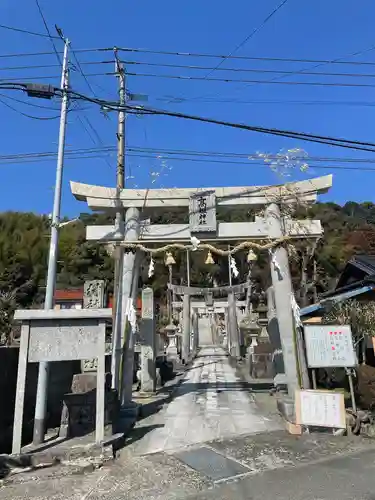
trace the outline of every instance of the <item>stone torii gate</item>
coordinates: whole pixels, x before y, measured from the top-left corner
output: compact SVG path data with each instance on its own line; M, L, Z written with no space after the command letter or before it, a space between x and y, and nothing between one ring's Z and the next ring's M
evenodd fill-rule
M289 395L294 396L295 389L299 387L299 382L296 353L293 335L294 325L292 306L292 292L287 250L281 243L290 238L318 238L322 233L320 220L293 220L280 214L280 203L292 205L298 202L310 204L315 202L318 194L327 192L332 185L332 175L276 186L226 187L190 189L123 189L119 194L117 189L71 182L71 190L76 199L86 202L89 209L115 214L120 208L125 210L125 222L119 225L97 226L88 226L86 233L88 240L119 244L123 248L137 248L148 243L161 243L172 242L177 243L190 242L192 236L197 235L202 242L264 240L271 242L269 247L274 247L270 253L271 274L278 320ZM134 284L137 280L138 270L135 254L131 252L124 253L122 260L122 274L121 299L117 301L117 320L114 326L124 332L127 319L126 312L129 306L129 299L134 296ZM264 215L248 222L216 222L216 207L237 207L264 208ZM154 224L141 221L140 215L151 218L162 211L189 211L189 224ZM127 369L124 381L126 395L122 399L123 404L131 398L131 367L133 362L132 339L127 341L127 350L124 354Z
M236 303L235 296L238 294L243 294L249 286L248 282L231 286L213 287L194 287L174 285L168 285L175 295L179 295L183 296L183 327L182 350L182 357L184 362L188 361L190 354L190 326L191 302L191 297L196 296L203 296L206 302L206 306L214 311L214 294L224 294L228 297L227 301L228 303L227 308L228 325L227 332L229 340L229 350L231 355L237 358L240 357L240 341L237 317Z

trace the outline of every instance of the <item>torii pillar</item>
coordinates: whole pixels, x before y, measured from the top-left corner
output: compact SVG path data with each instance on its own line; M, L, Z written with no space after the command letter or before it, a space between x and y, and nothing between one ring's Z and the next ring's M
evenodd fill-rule
M283 353L284 364L288 387L288 393L290 397L294 398L295 390L299 388L299 380L297 364L297 353L294 335L294 320L292 308L292 297L293 291L287 251L284 246L279 246L270 252L271 256L270 261L271 275L278 321L281 342ZM269 237L273 239L281 238L284 236L283 223L280 213L280 209L276 203L272 203L266 209L266 218L269 231Z

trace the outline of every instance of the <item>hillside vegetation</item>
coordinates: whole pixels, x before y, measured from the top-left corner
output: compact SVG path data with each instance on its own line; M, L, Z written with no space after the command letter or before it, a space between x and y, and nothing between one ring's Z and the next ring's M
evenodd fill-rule
M49 239L49 222L46 217L31 213L5 212L0 214L0 290L2 301L0 308L4 311L15 305L19 307L30 307L41 303L44 297ZM347 259L354 253L364 252L371 253L375 248L375 205L371 203L360 203L349 202L342 206L331 203L319 203L309 208L307 213L301 215L321 220L325 231L315 253L317 266L316 277L317 292L321 293L333 286ZM113 260L108 254L104 245L85 242L85 224L104 224L111 221L103 214L81 214L79 222L63 227L60 234L57 286L63 288L80 286L88 279L106 279L111 290L113 275ZM191 256L191 284L206 286L214 284L223 285L228 283L228 263L225 257L219 258L215 256L215 265L205 265L206 252L193 252ZM149 281L147 277L148 257L144 258L139 286L152 283L157 297L164 294L168 274L163 261L164 255L156 257L155 276ZM264 289L269 281L268 255L264 253L259 255L253 274L258 290ZM298 295L301 278L301 256L306 244L300 242L295 245L297 250L291 263L294 285ZM174 254L176 261L173 271L174 283L186 283L186 256L183 252ZM240 272L239 280L243 280L247 272L246 251L236 256L237 265ZM238 221L249 220L249 213L233 210L225 220ZM156 222L181 222L180 216L174 214L161 217ZM307 266L307 274L311 274L311 260Z

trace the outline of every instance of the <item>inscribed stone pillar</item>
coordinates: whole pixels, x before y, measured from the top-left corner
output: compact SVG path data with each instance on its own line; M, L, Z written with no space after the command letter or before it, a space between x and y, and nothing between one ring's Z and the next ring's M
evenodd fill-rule
M87 308L94 309L99 309L105 307L105 280L91 280L89 281L85 281L84 285L83 306L86 310ZM82 360L81 365L81 370L84 372L95 372L97 369L97 357L92 359Z
M186 293L183 298L183 321L182 344L182 359L183 363L187 363L189 361L190 349L191 322L190 313L190 296Z
M228 292L228 317L230 336L230 355L236 358L240 358L239 330L237 318L237 314L235 297L233 292Z
M194 309L193 316L193 352L194 356L196 355L198 350L199 344L199 337L198 318L198 309Z
M274 293L278 324L283 354L284 364L288 387L288 393L290 397L294 398L295 390L299 388L297 365L296 348L294 336L294 322L291 302L292 292L293 294L287 251L283 246L279 246L271 252L271 257L270 262L272 282ZM277 239L285 236L283 224L278 205L274 203L268 206L265 213L269 237L272 239Z
M135 315L135 303L138 290L139 263L139 255L136 259L136 253L130 251L124 253L121 280L121 337L123 348L123 363L121 393L121 403L123 407L131 402L132 396L134 356L134 341L133 337L134 333L134 326L129 323L130 316ZM125 216L125 241L137 241L139 233L139 209L132 207L127 209Z
M140 332L142 345L141 346L141 391L147 393L153 393L156 389L156 341L154 317L154 296L152 288L145 288L142 292L142 316Z

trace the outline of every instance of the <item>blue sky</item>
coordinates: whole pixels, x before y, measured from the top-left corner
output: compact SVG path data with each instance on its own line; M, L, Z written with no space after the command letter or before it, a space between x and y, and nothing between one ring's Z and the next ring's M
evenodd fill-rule
M122 46L168 51L229 54L273 9L281 0L235 0L230 3L219 0L180 2L165 0L157 2L111 0L104 3L97 0L65 3L39 0L52 34L56 23L72 42L73 49ZM128 89L132 92L148 94L150 106L251 124L374 142L375 107L369 106L349 106L347 102L373 102L373 88L316 87L301 85L251 85L205 81L191 81L127 76ZM373 24L375 5L371 0L359 0L354 4L349 0L289 0L282 8L237 54L242 56L323 59L334 59L375 46ZM336 148L166 117L130 116L127 120L127 146L145 148L195 150L252 154L258 151L275 153L285 148L303 148L310 156L372 158L372 154ZM0 210L27 210L46 213L51 212L56 161L0 164ZM240 186L277 183L281 180L266 166L247 164L237 166L206 162L174 161L169 159L154 187L180 187L234 185ZM56 151L59 120L33 120L10 110L0 101L1 116L0 155ZM99 147L98 139L85 120L85 115L99 134L102 145L116 146L116 116L104 117L97 107L83 105L85 111L70 111L67 130L67 147L71 149ZM106 159L67 159L65 163L62 212L69 216L84 210L84 205L74 200L69 190L69 180L112 186L115 181L115 154ZM374 201L373 187L375 172L332 170L329 165L342 165L327 161L328 168L312 169L306 174L294 173L292 179L334 173L334 188L323 199L343 203L348 200ZM0 78L38 80L37 76L57 75L47 81L59 86L57 59L54 54L38 56L0 58ZM1 24L44 33L45 29L34 0L5 1L0 6ZM49 39L0 29L1 54L51 52L52 46ZM164 160L153 158L128 157L126 163L129 186L151 187L150 172L160 172ZM149 54L122 54L125 60L158 63L214 66L214 59L188 58ZM297 71L308 68L310 64L228 60L221 67ZM87 77L98 97L116 99L116 80L114 76ZM205 75L204 71L126 65L128 72L186 75ZM321 66L317 71L375 74L375 66L331 65ZM0 99L25 113L42 117L58 115L58 111L46 110L11 101L0 95ZM210 78L269 79L270 75L216 71ZM114 59L112 52L76 53L82 63ZM80 72L72 71L71 84L74 89L92 95ZM339 76L323 76L320 81L374 83L374 78L351 78ZM58 107L58 102L31 100L13 91L1 92L5 95L43 106ZM225 102L194 102L190 99L202 96L225 100L256 101L252 104L237 104ZM114 65L82 65L86 73L111 72ZM287 105L284 101L331 101L324 105ZM375 50L349 59L355 61L375 61ZM162 100L167 95L182 96L188 100L183 103L169 103ZM314 76L293 75L284 79L296 81L318 81ZM12 70L6 68L44 64L47 68ZM62 44L57 40L57 48L62 52ZM347 103L343 105L332 104L333 101ZM279 104L264 103L273 100ZM362 164L350 163L359 168Z

